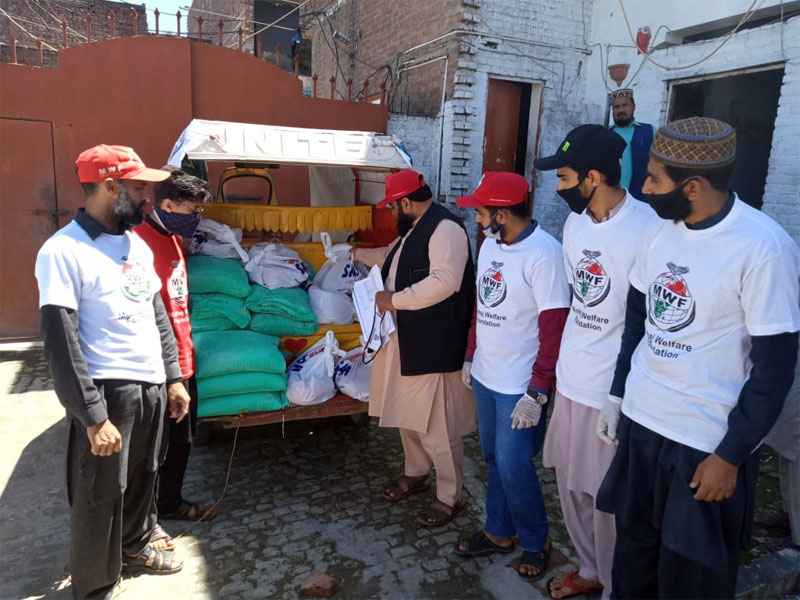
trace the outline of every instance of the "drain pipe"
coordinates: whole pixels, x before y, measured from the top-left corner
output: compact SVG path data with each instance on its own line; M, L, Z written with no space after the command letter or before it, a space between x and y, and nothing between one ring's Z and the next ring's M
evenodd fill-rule
M435 197L438 202L441 186L442 164L444 129L444 118L445 120L444 110L448 77L449 59L449 55L443 55L425 61L421 63L412 65L407 67L401 67L399 71L400 73L411 70L444 60L445 62L442 89L439 114L441 119L438 161L438 170Z

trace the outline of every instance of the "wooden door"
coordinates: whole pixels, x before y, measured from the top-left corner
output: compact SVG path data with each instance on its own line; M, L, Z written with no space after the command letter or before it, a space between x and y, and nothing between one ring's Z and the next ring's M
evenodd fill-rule
M489 79L489 85L485 125L482 171L516 171L517 158L522 92L522 86L517 82L495 79Z
M55 188L52 129L52 122L2 118L0 122L0 338L39 336L40 324L38 305L38 289L34 274L35 259L39 248L58 228L58 213Z

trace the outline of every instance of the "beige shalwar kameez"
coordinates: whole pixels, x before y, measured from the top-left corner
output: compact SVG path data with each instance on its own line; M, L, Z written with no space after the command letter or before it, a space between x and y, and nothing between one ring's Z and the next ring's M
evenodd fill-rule
M476 429L476 409L471 393L462 382L460 371L410 376L401 376L399 343L396 330L375 356L371 378L369 406L369 415L379 417L379 426L399 428L405 456L405 476L417 476L429 474L432 463L436 471L438 500L452 508L459 499L463 481L463 437ZM468 241L465 231L452 221L446 220L439 223L429 241L429 276L392 296L392 304L398 310L419 310L439 303L459 290L468 256ZM354 253L354 258L368 266L376 265L382 267L390 251L399 242L401 246L395 254L385 283L385 290L394 291L398 261L407 235L384 248L371 249L359 248Z

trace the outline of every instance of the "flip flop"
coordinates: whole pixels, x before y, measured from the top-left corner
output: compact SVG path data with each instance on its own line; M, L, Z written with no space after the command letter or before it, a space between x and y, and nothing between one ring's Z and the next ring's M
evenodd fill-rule
M383 495L384 499L393 503L397 502L411 495L425 490L430 487L431 479L431 475L413 477L404 475L395 480L392 484L385 488Z
M430 529L441 527L451 521L454 517L465 509L466 505L464 501L458 501L452 508L436 499L418 518L417 523L422 527ZM451 511L448 514L447 510Z
M573 581L574 577L580 573L576 570L567 574L560 588L558 589L568 588L571 592L561 597L562 598L566 598L583 594L588 595L592 595L601 593L603 589L602 587L585 587ZM550 598L555 598L552 594L552 584L558 576L556 576L549 579L546 584L547 591Z
M501 546L491 541L485 533L481 530L462 540L455 547L455 554L466 557L475 557L488 555L496 553L505 554L513 552L515 546L513 543L509 546ZM463 542L466 542L466 549L461 551L460 547Z

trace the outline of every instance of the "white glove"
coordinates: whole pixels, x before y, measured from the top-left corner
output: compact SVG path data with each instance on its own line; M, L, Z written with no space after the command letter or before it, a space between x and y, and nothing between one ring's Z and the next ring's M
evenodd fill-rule
M512 429L525 429L533 427L537 425L540 419L542 410L542 406L536 399L527 393L517 401L514 409L511 414L512 425Z
M465 360L462 367L461 373L461 377L462 381L467 388L472 389L472 380L471 369L472 361L468 360Z
M618 443L617 436L617 431L620 417L621 403L622 399L612 395L608 395L607 399L601 410L597 420L596 428L596 432L600 439L607 443L616 445Z

